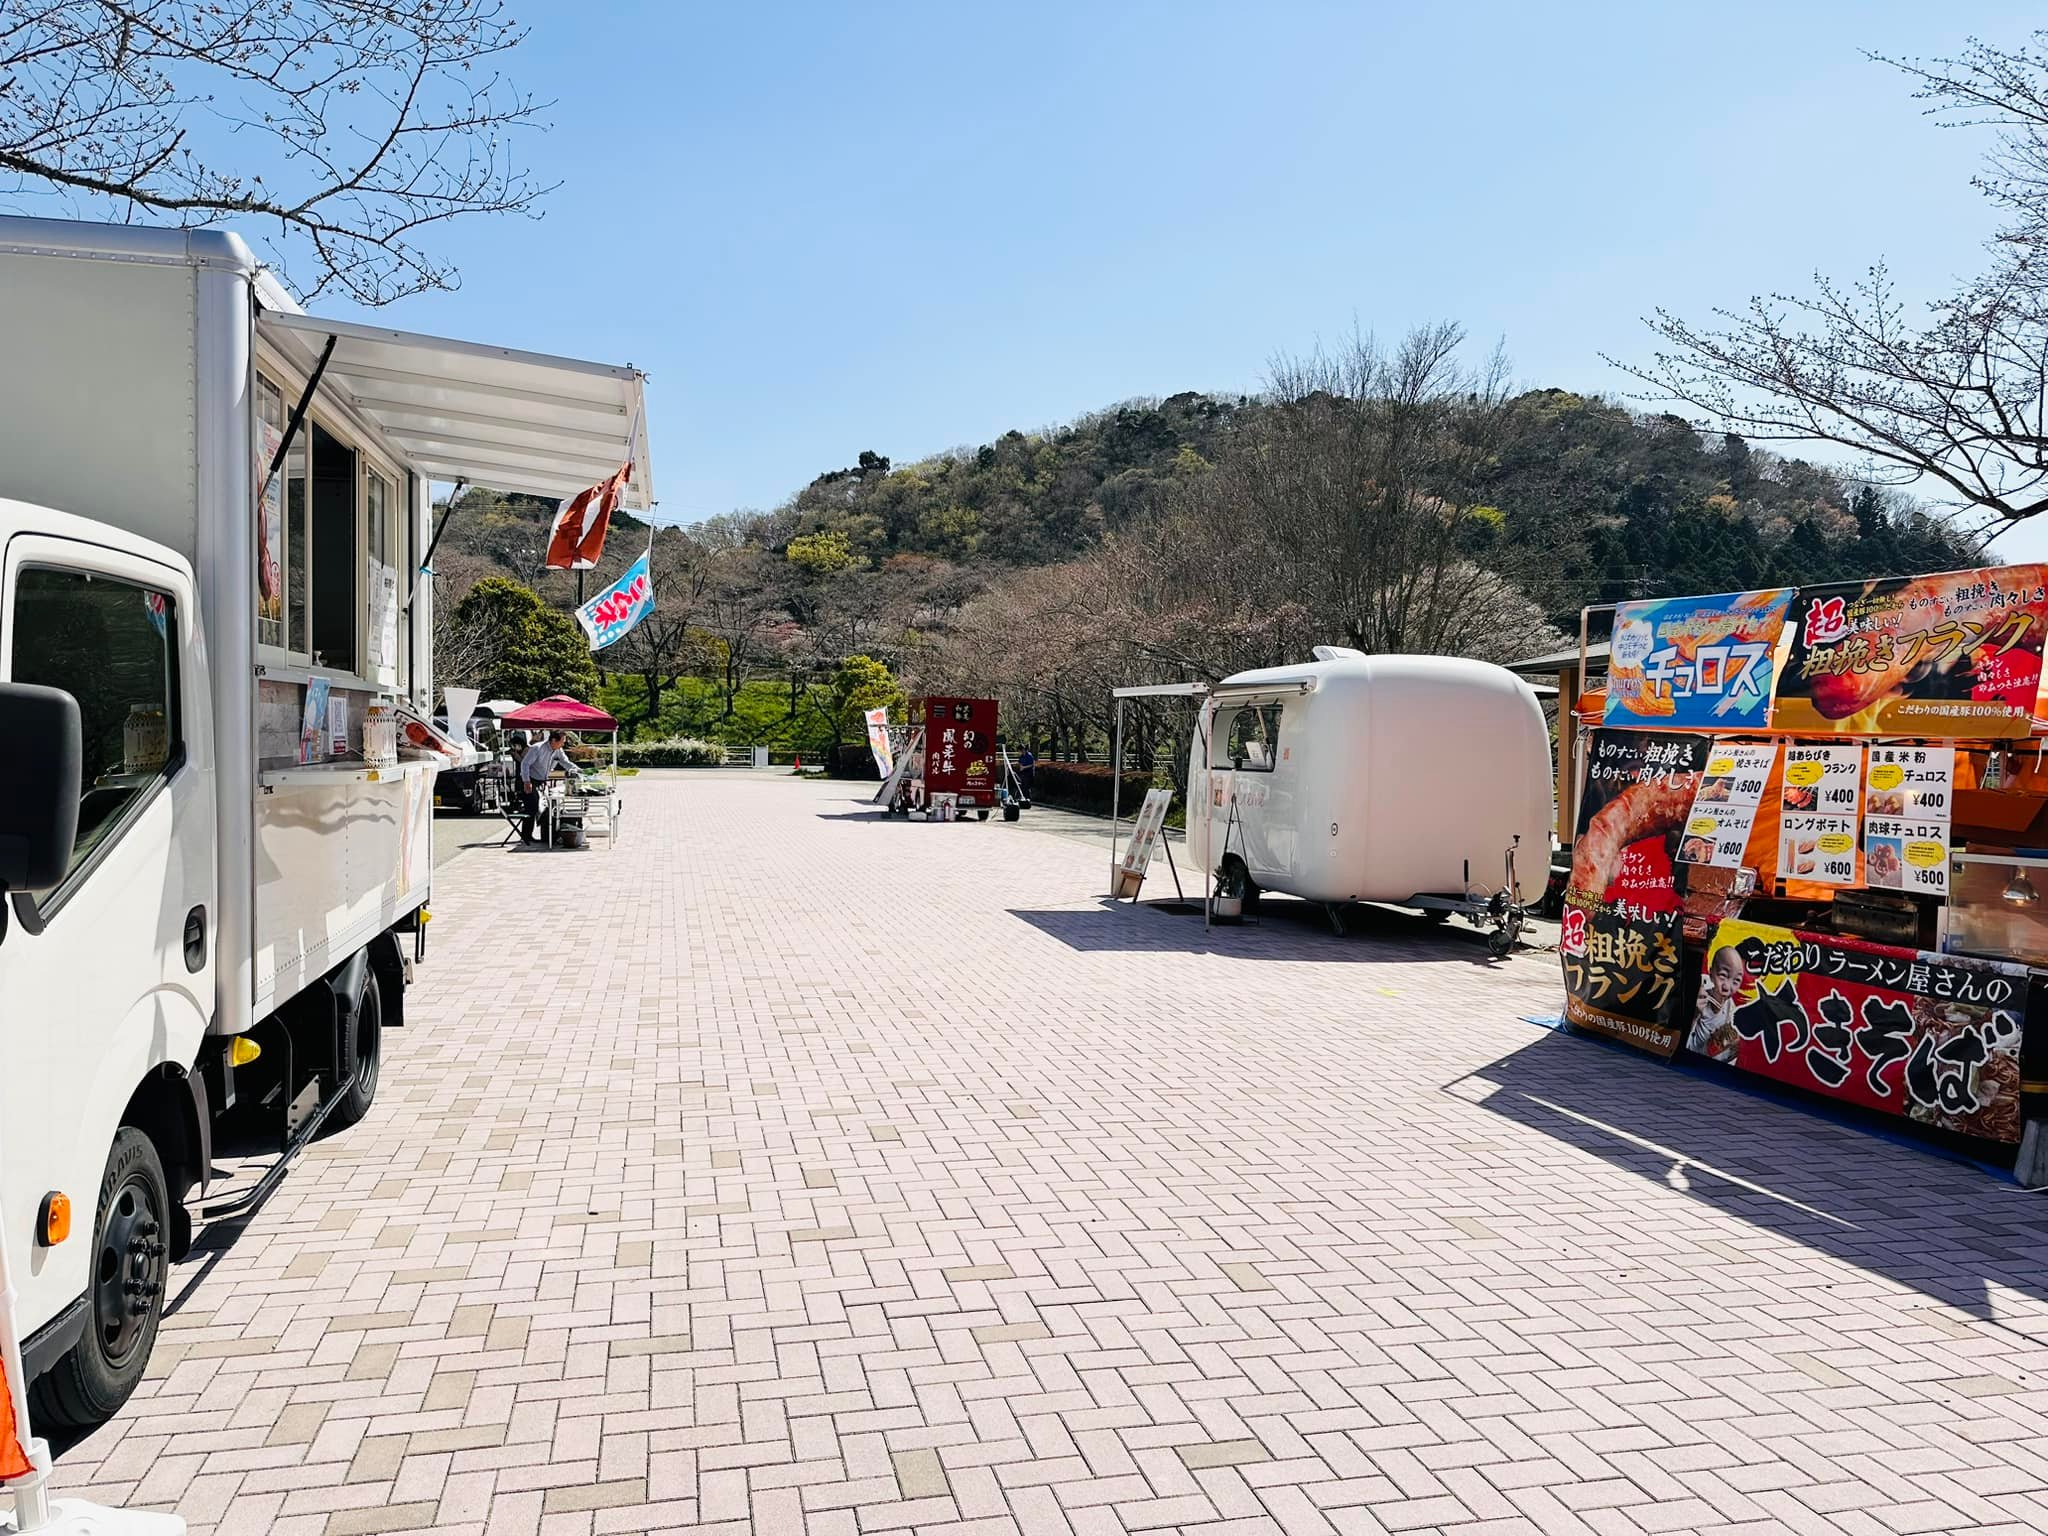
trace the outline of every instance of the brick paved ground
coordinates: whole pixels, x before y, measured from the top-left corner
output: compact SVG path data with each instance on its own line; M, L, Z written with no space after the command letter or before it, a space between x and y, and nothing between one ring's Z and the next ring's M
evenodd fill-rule
M179 1510L218 1533L805 1531L1581 1532L2039 1530L2048 1525L2048 1354L2040 1203L1975 1169L1517 1019L1558 1005L1549 956L1488 967L1475 940L1390 918L1345 941L1281 920L1204 944L1198 920L1100 908L1098 851L1028 827L876 823L832 787L710 775L638 781L617 856L467 852L442 874L432 955L368 1121L312 1153L239 1240L180 1269L183 1297L143 1396L60 1464L67 1489Z

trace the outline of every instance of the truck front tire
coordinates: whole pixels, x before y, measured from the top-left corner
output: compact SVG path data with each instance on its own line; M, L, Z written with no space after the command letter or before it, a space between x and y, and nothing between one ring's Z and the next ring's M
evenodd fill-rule
M39 1420L70 1428L90 1427L108 1421L129 1397L145 1371L161 1321L167 1279L170 1202L164 1171L154 1143L138 1128L123 1125L115 1138L98 1198L88 1290L92 1314L77 1342L35 1385L34 1413Z

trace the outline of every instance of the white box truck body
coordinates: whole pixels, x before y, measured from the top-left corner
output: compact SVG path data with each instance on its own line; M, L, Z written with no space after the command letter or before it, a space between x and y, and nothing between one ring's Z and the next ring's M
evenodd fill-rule
M635 462L627 506L650 504L641 375L634 371L306 316L234 236L0 217L0 742L0 1021L0 1202L39 1415L85 1423L109 1415L142 1374L168 1277L206 1192L217 1130L275 1139L276 1163L236 1204L258 1201L308 1135L360 1118L376 1088L382 1027L400 1022L432 873L433 761L364 762L361 723L371 706L432 710L432 484L463 482L560 498Z

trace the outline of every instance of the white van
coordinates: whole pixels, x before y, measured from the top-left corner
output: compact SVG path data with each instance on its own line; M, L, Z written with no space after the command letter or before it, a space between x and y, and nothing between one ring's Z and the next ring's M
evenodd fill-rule
M1198 867L1215 871L1220 893L1251 903L1263 889L1328 904L1379 902L1444 912L1481 902L1508 887L1517 905L1540 899L1548 877L1553 785L1548 727L1535 693L1515 675L1487 662L1440 656L1379 655L1323 645L1310 663L1239 673L1210 689L1198 720L1189 763L1188 842Z

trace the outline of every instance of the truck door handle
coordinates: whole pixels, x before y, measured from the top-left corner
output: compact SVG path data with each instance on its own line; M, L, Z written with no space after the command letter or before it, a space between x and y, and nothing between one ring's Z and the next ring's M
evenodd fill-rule
M206 937L206 909L201 905L192 908L188 913L184 924L183 941L184 960L189 973L197 973L205 966L207 954Z

